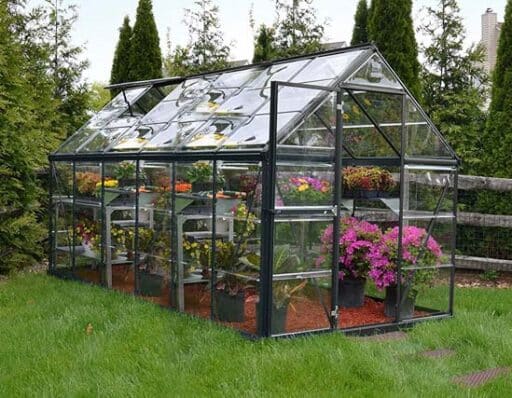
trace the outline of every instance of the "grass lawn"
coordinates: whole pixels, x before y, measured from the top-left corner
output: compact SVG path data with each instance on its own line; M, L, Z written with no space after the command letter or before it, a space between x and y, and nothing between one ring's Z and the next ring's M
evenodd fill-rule
M457 289L456 294L457 315L454 319L417 325L410 332L406 341L362 341L339 334L324 335L288 340L247 341L236 333L210 323L170 312L130 296L72 282L66 282L42 275L24 275L0 283L0 397L67 397L112 396L171 397L222 396L230 397L293 396L406 396L509 396L512 389L512 375L503 376L481 387L470 389L451 384L452 376L495 367L512 366L512 291L505 289ZM432 359L421 357L420 351L449 347L457 352L452 357ZM91 334L85 332L89 322L94 327Z

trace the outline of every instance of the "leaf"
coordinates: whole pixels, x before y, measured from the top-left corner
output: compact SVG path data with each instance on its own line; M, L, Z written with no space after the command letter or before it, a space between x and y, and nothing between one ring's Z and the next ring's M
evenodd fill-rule
M85 328L85 331L87 335L92 335L93 333L93 327L91 323L88 323Z

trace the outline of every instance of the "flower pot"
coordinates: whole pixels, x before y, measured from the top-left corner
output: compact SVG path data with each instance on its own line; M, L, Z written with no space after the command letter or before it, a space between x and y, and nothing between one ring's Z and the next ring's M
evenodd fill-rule
M272 304L271 323L271 334L278 334L286 332L286 324L287 314L289 303L286 303L279 308ZM256 305L257 321L257 330L261 332L260 321L260 304L259 301Z
M343 307L348 308L353 308L362 307L364 304L364 296L366 280L365 278L351 278L345 277L344 279L339 281L338 300L338 304Z
M215 298L216 309L217 317L219 321L228 322L245 322L245 295L243 291L235 295L231 295L223 290L219 291L216 291Z
M401 286L402 293L406 290L408 291L408 295L404 298L403 298L401 302L399 318L402 319L409 319L413 317L414 313L415 299L416 293L406 288L406 286ZM385 305L385 316L396 318L397 285L386 287L386 291L384 303Z
M368 199L385 198L389 198L395 196L391 192L387 191L371 190L344 190L342 196L343 198L350 199Z
M192 192L196 193L198 192L211 191L212 189L212 182L193 182L192 185Z
M163 282L163 276L155 274L145 271L139 271L139 294L143 296L161 296L162 292Z

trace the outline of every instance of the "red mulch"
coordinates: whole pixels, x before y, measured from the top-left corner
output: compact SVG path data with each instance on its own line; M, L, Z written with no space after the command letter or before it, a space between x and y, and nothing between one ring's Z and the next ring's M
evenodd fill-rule
M288 310L285 332L299 332L330 327L327 316L318 296L310 295L310 297L299 297L293 300ZM339 308L339 327L346 328L375 324L379 324L392 322L393 318L384 316L384 304L366 296L363 307L357 308ZM204 318L210 319L210 293L208 285L203 283L185 285L185 312ZM256 321L256 302L258 298L256 294L248 292L245 302L245 322L220 322L224 325L251 333L256 333L257 328ZM113 289L130 293L134 292L134 279L132 271L122 267L113 267ZM168 287L164 287L161 297L150 297L140 296L144 299L165 306L170 306L170 296ZM99 272L92 270L81 270L79 276L83 279L95 283L99 283ZM330 298L326 293L322 299L328 309L330 306ZM421 316L426 313L417 311L415 316Z

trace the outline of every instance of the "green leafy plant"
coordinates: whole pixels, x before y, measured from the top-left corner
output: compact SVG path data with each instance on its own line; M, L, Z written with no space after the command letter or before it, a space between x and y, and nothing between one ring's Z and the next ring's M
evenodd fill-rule
M200 161L193 164L187 171L187 178L190 183L205 183L213 181L213 168L209 162ZM217 185L224 185L224 178L220 172L217 176Z
M136 177L136 167L135 163L128 161L123 161L116 166L114 170L114 174L116 179L121 180L126 180L135 179Z

